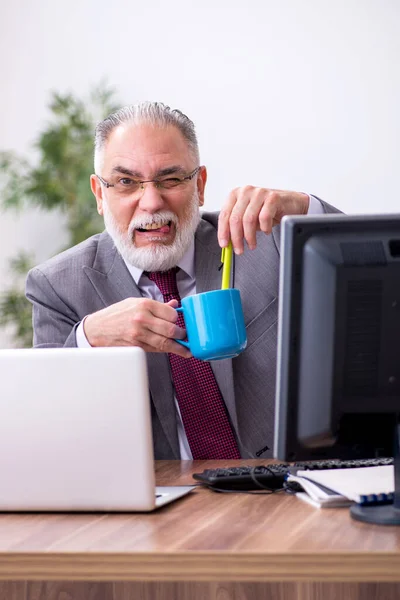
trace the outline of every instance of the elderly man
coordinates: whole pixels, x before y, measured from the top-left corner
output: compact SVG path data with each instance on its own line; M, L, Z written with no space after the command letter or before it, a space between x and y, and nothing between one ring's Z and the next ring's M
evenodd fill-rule
M200 213L199 207L203 206L207 176L206 167L201 165L194 125L185 115L160 103L144 103L123 108L97 125L95 140L95 174L91 176L91 188L96 199L98 212L104 217L105 231L66 251L34 269L27 275L26 294L33 305L34 347L139 346L147 352L150 386L155 457L160 459L271 457L273 438L279 248L279 223L284 215L336 211L332 207L304 193L273 190L248 186L233 190L220 213ZM183 296L219 288L221 282L220 265L221 248L228 244L230 238L235 252L233 285L241 290L248 342L246 350L234 359L209 363L196 360L186 348L173 340L186 337L175 309Z

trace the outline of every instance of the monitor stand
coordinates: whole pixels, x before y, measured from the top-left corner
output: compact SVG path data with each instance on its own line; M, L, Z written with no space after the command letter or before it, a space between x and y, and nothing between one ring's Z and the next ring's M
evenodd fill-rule
M351 507L350 512L353 519L375 524L390 525L400 525L400 421L398 416L395 432L394 453L394 499L393 504L370 506L363 506L356 504Z

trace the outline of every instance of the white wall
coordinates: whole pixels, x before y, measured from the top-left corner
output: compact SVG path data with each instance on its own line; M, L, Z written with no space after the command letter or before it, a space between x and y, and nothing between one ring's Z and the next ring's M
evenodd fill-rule
M26 152L48 116L46 109L50 90L72 91L83 95L103 77L116 89L122 104L147 99L163 101L186 112L197 124L202 161L210 169L206 209L218 209L233 186L248 184L312 191L347 212L398 212L398 182L400 147L400 2L396 0L290 0L219 0L186 1L90 0L14 0L0 5L0 69L2 85L0 97L0 147ZM5 260L20 247L33 248L41 259L60 246L60 217L26 214L18 219L2 214L0 218L0 291L6 284ZM3 335L0 346L7 343Z

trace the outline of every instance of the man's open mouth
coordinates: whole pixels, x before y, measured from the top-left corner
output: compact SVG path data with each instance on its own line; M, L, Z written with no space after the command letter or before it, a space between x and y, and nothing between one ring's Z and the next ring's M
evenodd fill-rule
M168 222L162 225L153 223L146 226L142 228L138 227L136 230L140 232L154 232L165 233L169 233L172 221L168 221Z

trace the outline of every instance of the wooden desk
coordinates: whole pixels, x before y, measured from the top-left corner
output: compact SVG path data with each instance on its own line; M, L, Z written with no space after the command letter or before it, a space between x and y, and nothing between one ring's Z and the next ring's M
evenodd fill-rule
M400 528L369 525L351 520L348 509L315 509L284 493L268 495L219 494L199 487L187 497L151 514L112 515L108 514L0 515L0 600L167 600L242 600L255 599L298 600L379 599L390 600L400 598ZM204 461L166 462L156 464L158 484L190 484L192 473L218 464ZM244 461L260 465L264 461Z

